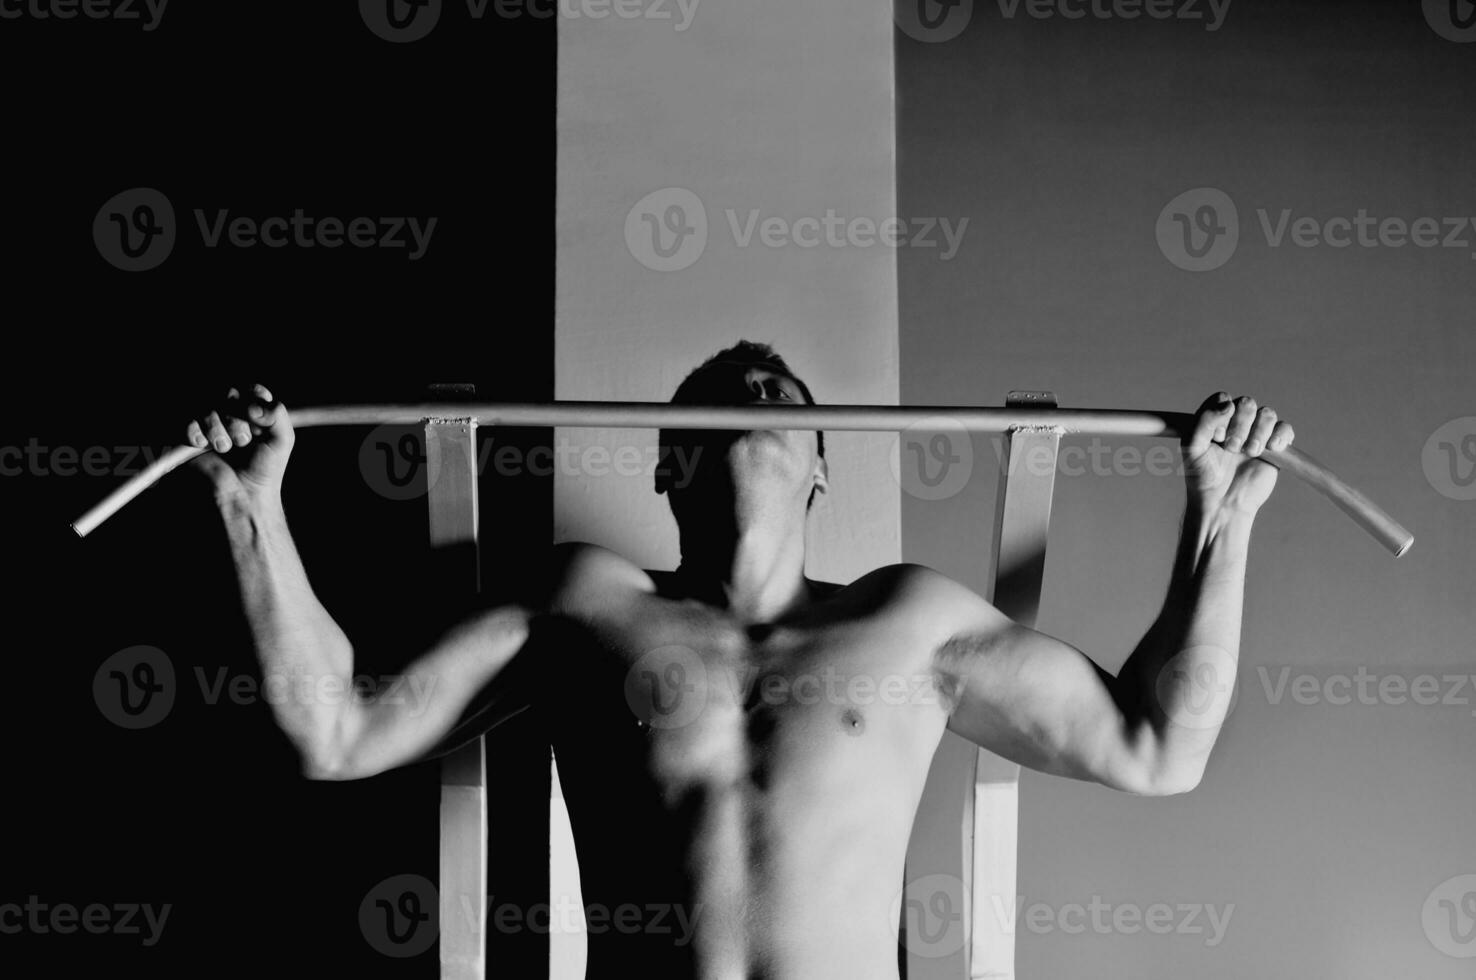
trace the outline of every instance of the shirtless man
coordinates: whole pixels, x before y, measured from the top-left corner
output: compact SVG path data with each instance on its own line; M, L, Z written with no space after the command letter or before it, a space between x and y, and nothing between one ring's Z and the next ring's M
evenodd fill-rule
M1255 457L1292 443L1292 429L1252 398L1207 398L1183 450L1188 502L1171 584L1161 613L1115 678L1073 646L1013 622L981 597L935 570L909 563L881 567L844 586L805 576L805 518L814 494L828 487L822 434L806 431L662 432L662 445L691 464L657 477L679 524L682 561L674 572L648 572L601 546L577 543L557 546L534 602L490 608L457 625L405 670L431 692L426 703L278 703L276 719L299 750L309 779L359 779L444 753L530 705L547 719L580 852L583 896L587 906L665 908L667 928L590 933L589 975L603 978L627 967L660 980L897 980L895 911L910 829L935 748L946 728L1023 766L1147 796L1183 793L1197 786L1218 732L1217 718L1200 715L1193 686L1205 668L1229 685L1239 642L1244 573L1253 518L1273 489L1277 470ZM354 646L316 599L288 531L279 491L294 439L288 411L259 385L188 426L191 444L218 450L200 457L215 486L264 675L348 681L354 674ZM771 349L742 342L693 371L674 401L784 404L812 402L805 387Z

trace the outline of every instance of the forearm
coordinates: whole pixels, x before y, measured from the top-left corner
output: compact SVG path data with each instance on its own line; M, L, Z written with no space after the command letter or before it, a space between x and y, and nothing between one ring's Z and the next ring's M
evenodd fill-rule
M244 609L255 643L264 683L282 686L286 696L272 699L277 722L301 753L309 771L330 754L354 703L352 687L353 646L314 594L288 529L279 497L263 495L249 498L237 496L219 502L238 576Z
M1207 509L1191 495L1167 597L1159 616L1117 676L1118 699L1126 714L1150 782L1173 791L1198 784L1234 690L1240 641L1245 575L1253 515L1228 509Z

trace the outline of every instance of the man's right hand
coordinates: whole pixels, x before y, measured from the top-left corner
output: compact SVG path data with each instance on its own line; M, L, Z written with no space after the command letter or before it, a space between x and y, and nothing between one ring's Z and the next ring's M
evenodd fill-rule
M295 436L286 408L275 400L268 389L258 383L244 395L232 387L220 404L189 424L185 438L190 446L214 451L197 456L196 464L214 483L218 499L278 497Z

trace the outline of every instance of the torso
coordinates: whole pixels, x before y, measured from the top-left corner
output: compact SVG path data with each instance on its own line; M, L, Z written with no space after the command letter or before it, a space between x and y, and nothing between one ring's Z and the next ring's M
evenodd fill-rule
M564 590L543 645L553 741L578 848L584 904L590 908L590 977L601 977L632 966L643 976L716 980L896 980L897 912L910 827L933 754L947 721L948 691L931 666L941 624L903 565L880 569L845 587L816 583L816 601L775 625L748 629L719 609L680 597L670 574L642 572L629 564Z

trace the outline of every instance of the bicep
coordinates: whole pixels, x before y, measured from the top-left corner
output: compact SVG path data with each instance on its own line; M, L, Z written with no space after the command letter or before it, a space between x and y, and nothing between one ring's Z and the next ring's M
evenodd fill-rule
M353 710L343 716L344 769L355 776L370 775L414 761L442 755L529 707L532 690L518 664L519 655L526 647L532 620L531 612L521 606L504 606L482 611L452 629L400 673L383 681L378 690L353 700Z
M1008 759L1035 770L1130 789L1138 784L1142 740L1118 701L1114 678L1078 649L1068 643L1015 623L995 609L989 623L954 634L939 651L939 667L950 677L959 692L947 726L957 734Z

